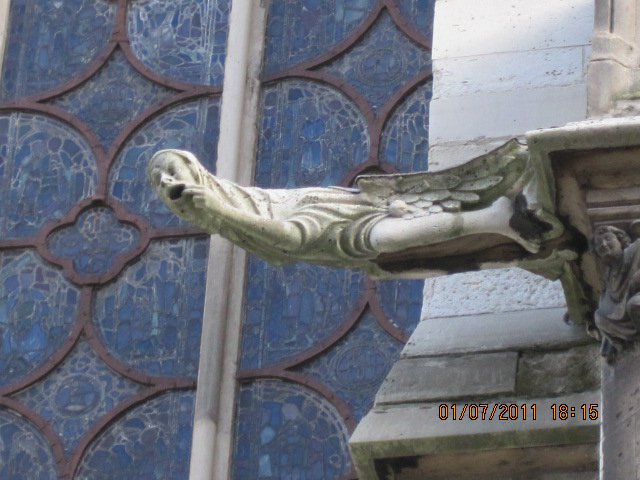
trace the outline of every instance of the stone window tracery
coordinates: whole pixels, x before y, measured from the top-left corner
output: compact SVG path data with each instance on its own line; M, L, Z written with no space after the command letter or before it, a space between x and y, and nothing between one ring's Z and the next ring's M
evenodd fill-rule
M67 0L63 1L12 0L0 102L0 191L5 199L0 206L0 416L0 477L4 479L117 478L187 478L192 428L208 248L208 236L178 220L152 194L146 178L146 162L158 148L183 148L196 151L214 170L229 9L229 0Z

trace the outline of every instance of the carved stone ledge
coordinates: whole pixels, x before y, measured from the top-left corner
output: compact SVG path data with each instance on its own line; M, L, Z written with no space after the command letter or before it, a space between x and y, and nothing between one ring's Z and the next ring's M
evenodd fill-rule
M557 213L567 228L575 232L575 237L591 243L592 248L586 249L570 264L574 270L578 297L582 295L586 311L591 310L595 316L594 334L603 340L603 354L611 362L622 348L637 338L640 324L633 307L637 291L635 279L637 264L637 222L640 217L640 116L583 121L558 128L530 132L527 136L531 155L549 159L557 193ZM615 251L609 253L607 245ZM564 289L571 296L570 288Z

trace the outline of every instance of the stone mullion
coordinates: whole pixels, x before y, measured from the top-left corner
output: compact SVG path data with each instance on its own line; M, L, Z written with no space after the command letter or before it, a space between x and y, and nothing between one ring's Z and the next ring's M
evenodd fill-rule
M239 348L246 267L246 253L218 236L210 238L210 248L202 332L189 480L220 480L228 478L230 470L236 386L236 363ZM232 0L231 7L220 120L220 132L216 171L219 176L243 184L251 183L255 158L257 105L260 88L258 73L261 63L266 17L265 7L257 2Z

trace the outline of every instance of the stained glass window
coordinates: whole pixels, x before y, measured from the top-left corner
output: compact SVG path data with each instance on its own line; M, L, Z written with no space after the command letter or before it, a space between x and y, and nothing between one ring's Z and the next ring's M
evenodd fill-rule
M59 270L41 260L32 249L0 251L0 318L2 341L2 348L0 352L0 382L3 386L12 384L29 375L40 367L59 349L64 345L79 315L80 290L65 278Z
M211 170L215 169L223 71L230 0L67 0L61 1L13 0L1 82L0 125L0 224L0 478L8 480L37 479L187 479L188 473L209 236L175 218L153 194L146 179L146 164L156 150L173 147L193 150Z
M127 28L133 51L144 64L155 72L187 83L222 86L226 53L228 22L230 4L228 0L187 1L163 0L139 0L133 2L128 11Z
M237 448L233 474L234 478L267 478L282 479L286 478L333 479L339 478L350 470L350 460L343 454L347 446L348 434L335 407L320 396L306 388L275 380L259 380L240 388L238 404Z
M0 206L0 233L4 239L34 236L47 221L60 219L79 201L96 193L98 170L96 158L86 139L77 131L60 120L47 115L13 111L0 115L0 138L2 142L2 184L4 199Z
M0 410L0 472L1 478L12 479L27 478L37 480L56 480L58 477L55 459L51 447L42 433L37 427L22 416L6 408Z
M191 443L191 431L193 419L194 397L193 392L184 392L176 391L151 399L140 405L132 408L122 417L116 420L96 438L87 451L75 478L81 480L146 479L188 479L188 460Z
M267 86L263 92L262 113L259 148L261 162L257 163L255 183L261 187L288 188L299 186L326 186L338 184L350 169L366 161L370 145L366 122L354 103L348 97L332 88L315 82L292 80Z
M241 350L232 479L277 478L338 479L356 478L346 444L350 432L371 407L376 392L419 319L422 300L422 281L396 281L374 282L362 273L301 264L275 267L251 257L248 265ZM427 169L428 106L431 95L430 35L434 1L368 0L285 0L271 3L268 14L255 183L262 187L288 188L315 185L349 185L359 173L374 171L416 171Z
M314 1L282 0L271 4L269 13L264 62L264 72L269 74L289 68L325 53L345 40L362 26L375 7L376 0L334 0Z
M73 225L65 226L52 233L48 238L47 246L52 255L61 259L67 259L71 262L73 271L80 275L95 275L105 273L113 269L118 257L134 250L140 243L140 231L133 226L120 222L115 214L111 209L104 207L95 207L83 211Z
M241 362L242 368L262 368L301 353L327 339L341 324L344 317L348 315L364 288L363 275L359 272L317 267L307 264L298 264L275 268L254 257L249 263L245 304L244 342ZM267 299L263 296L265 291L271 292ZM271 329L264 329L265 324L272 325Z
M360 39L347 51L338 57L321 70L346 81L365 97L371 106L377 110L384 106L391 96L398 92L401 88L409 83L412 78L428 69L430 64L430 52L414 42L396 26L388 13L383 12L380 17L371 27L364 36Z
M100 70L85 83L69 92L53 100L53 104L75 115L91 128L98 137L105 148L109 147L126 125L152 105L170 96L174 91L147 79L133 68L121 50L116 50Z
M205 239L174 239L153 242L138 261L125 269L117 279L97 292L94 303L93 319L103 342L115 356L142 372L146 372L152 375L192 377L197 376L200 325L204 303L204 289L209 242Z
M81 438L99 419L125 400L132 398L142 389L140 385L124 377L113 373L108 367L93 351L90 345L85 341L81 341L59 366L40 381L15 396L20 402L36 411L39 415L49 421L62 442L66 453L72 453Z
M18 98L38 93L61 85L86 69L107 46L112 32L115 28L116 12L116 3L109 0L81 0L44 2L35 0L12 0L10 14L8 43L3 67L2 90L5 97Z
M66 0L62 1L12 0L7 45L0 89L0 192L6 200L0 209L0 479L186 478L193 416L195 380L208 239L178 219L155 198L145 179L146 163L156 148L188 148L214 170L230 0ZM249 263L233 472L234 478L353 478L347 447L348 434L370 406L374 392L417 321L421 295L420 282L374 282L359 273L299 265L274 268L253 257ZM285 0L271 2L266 41L256 183L268 187L349 184L360 171L424 170L427 159L426 129L430 94L430 39L433 0ZM377 348L363 351L363 345L373 342ZM390 59L389 44L399 53Z

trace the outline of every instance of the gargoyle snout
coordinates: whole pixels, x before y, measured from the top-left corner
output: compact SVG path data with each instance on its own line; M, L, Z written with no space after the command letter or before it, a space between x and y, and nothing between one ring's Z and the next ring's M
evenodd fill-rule
M166 187L174 184L176 182L175 181L174 177L164 172L163 171L160 175L160 184L162 187Z

